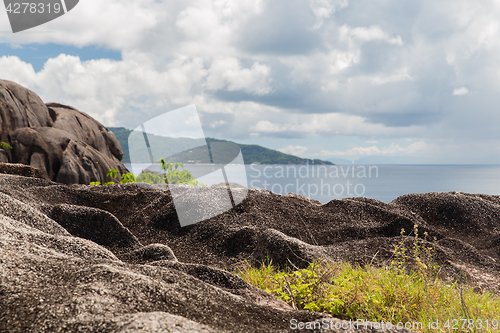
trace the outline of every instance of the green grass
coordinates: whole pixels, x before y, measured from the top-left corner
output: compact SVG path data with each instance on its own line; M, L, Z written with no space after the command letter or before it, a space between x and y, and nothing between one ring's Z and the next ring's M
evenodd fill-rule
M475 293L471 286L461 286L418 272L407 272L390 267L383 268L370 266L354 266L344 262L318 262L310 263L307 269L280 271L270 263L264 264L257 268L247 264L236 273L253 285L275 295L297 309L304 309L329 313L337 318L354 320L361 319L378 322L404 323L409 322L422 322L425 329L430 323L439 320L442 331L453 332L451 328L444 327L447 320L458 319L481 319L485 325L487 318L490 322L490 330L476 330L481 332L496 331L491 328L491 321L495 319L500 320L500 299L490 292Z
M474 287L439 278L438 267L433 261L432 255L434 248L418 238L418 229L415 225L413 246L411 250L406 249L402 230L402 240L394 250L396 259L386 267L376 267L371 265L357 266L344 262L334 262L316 261L303 270L279 269L269 261L256 268L246 262L236 273L251 284L278 297L296 309L304 309L329 313L335 317L355 321L359 319L377 322L406 323L423 322L423 329L415 329L424 332L436 331L429 328L429 323L439 321L440 332L475 331L469 328L476 328L475 332L498 332L500 317L500 299L491 292L485 291L480 293L474 292ZM476 329L481 322L483 329ZM472 320L466 322L460 319Z

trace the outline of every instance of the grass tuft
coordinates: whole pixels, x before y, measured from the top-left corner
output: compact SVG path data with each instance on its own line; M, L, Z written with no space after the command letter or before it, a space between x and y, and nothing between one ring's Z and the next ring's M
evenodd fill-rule
M240 268L237 274L253 285L278 297L296 309L304 309L329 313L338 318L356 320L361 319L370 321L395 323L418 322L424 323L422 331L435 331L428 329L429 323L438 321L441 332L457 331L453 326L453 319L462 319L473 320L477 332L489 332L498 331L500 318L500 299L491 292L475 293L473 287L443 280L437 275L439 266L435 264L433 256L435 248L418 238L418 226L413 231L415 235L412 250L406 249L402 231L402 237L394 251L395 259L388 267L357 266L344 262L315 261L306 268L298 270L278 270L269 259L258 267L253 267L247 262ZM459 321L458 327L459 331L464 321ZM479 322L484 326L477 330ZM474 331L470 327L464 331Z

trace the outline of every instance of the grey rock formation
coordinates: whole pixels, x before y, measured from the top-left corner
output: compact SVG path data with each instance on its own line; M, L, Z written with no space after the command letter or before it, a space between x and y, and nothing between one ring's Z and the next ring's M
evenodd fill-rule
M141 248L130 252L122 258L127 258L127 261L139 263L146 263L150 262L166 260L177 261L176 257L172 250L168 246L161 244L150 244Z
M11 81L0 80L0 140L11 145L12 149L0 148L0 162L20 163L38 168L42 171L44 178L67 184L88 184L93 181L105 182L112 179L106 176L110 168L117 169L121 173L127 172L121 161L123 154L120 146L113 133L108 131L104 126L86 114L72 107L54 103L45 104L35 93Z
M22 164L16 163L4 163L0 162L0 173L5 174L22 175L20 176L29 177L44 178L41 170L37 168L30 166Z
M343 325L348 329L319 330L313 332L405 333L409 331L392 329L349 329L349 323L322 313L293 310L289 305L269 294L252 286L223 267L230 267L235 258L250 258L251 253L271 242L276 249L285 248L284 244L299 244L294 250L309 251L312 259L319 245L309 245L279 231L267 231L260 228L275 219L279 216L272 212L267 221L246 212L254 208L258 210L289 209L286 219L280 221L290 229L304 230L303 224L297 224L297 215L308 210L311 215L322 207L299 198L273 196L281 200L281 204L269 201L271 194L252 190L252 196L241 211L227 212L224 224L216 224L214 219L181 229L158 229L150 221L157 211L159 221L170 213L157 209L173 200L168 191L142 188L134 184L122 184L110 186L63 185L41 179L0 174L0 332L272 332L290 332L290 321L321 323L322 319ZM169 223L176 224L175 217ZM287 255L283 252L279 255L283 258ZM312 332L304 328L301 332Z
M344 260L354 263L385 263L390 259L401 229L411 230L415 225L437 238L436 258L444 273L451 277L465 275L470 283L498 292L500 264L500 197L456 192L405 195L388 204L365 198L335 199L324 206L300 196L281 196L265 190L250 190L247 198L234 209L205 221L181 229L169 191L129 184L107 186L63 185L36 178L0 175L0 331L16 332L37 331L93 331L106 332L129 331L190 332L289 332L291 319L307 322L336 319L324 314L293 310L289 305L252 286L230 272L243 260L258 261L268 257L281 266L302 266L315 259ZM391 332L391 330L334 330L327 332ZM411 247L412 237L406 237L407 247Z
M116 217L106 211L100 209L75 205L60 204L58 205L46 205L41 209L47 216L55 221L73 235L82 238L88 239L100 245L107 246L114 249L124 248L128 249L140 247L140 243L137 239L128 229L124 227Z

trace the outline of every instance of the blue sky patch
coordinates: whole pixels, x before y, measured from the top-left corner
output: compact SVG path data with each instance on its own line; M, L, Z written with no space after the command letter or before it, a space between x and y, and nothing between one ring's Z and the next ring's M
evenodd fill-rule
M122 61L121 52L100 47L94 46L89 46L80 48L75 46L63 45L52 43L48 44L26 44L18 47L6 44L0 44L0 56L17 56L23 61L32 64L35 71L38 72L42 69L46 61L51 58L54 58L61 54L77 56L83 61L95 59L102 59L104 58Z

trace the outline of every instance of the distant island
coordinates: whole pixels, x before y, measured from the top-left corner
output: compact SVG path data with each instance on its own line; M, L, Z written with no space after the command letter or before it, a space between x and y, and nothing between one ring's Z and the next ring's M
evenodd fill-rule
M289 154L285 154L275 150L266 148L258 145L248 145L235 143L241 150L245 164L260 163L258 164L291 164L328 165L334 165L329 161L325 161L318 159L305 159ZM170 146L174 145L178 147L186 146L186 150L193 146L192 144L195 139L183 138L178 139L159 136L152 134L148 134L148 139L151 145L157 147L162 147L157 150L168 152ZM128 137L132 131L123 127L109 127L108 130L114 133L122 148L124 154L122 160L123 163L131 163L128 142ZM231 142L231 141L207 138L206 142ZM148 163L148 159L140 162Z

